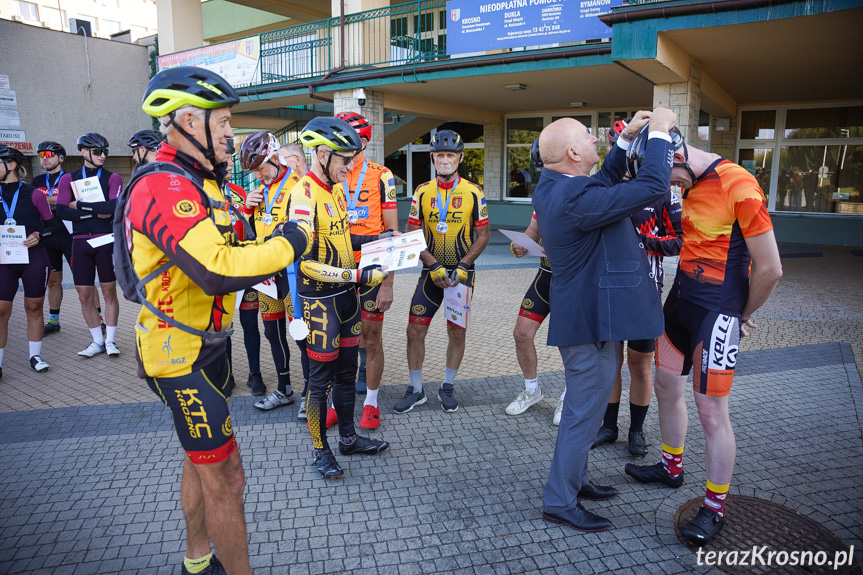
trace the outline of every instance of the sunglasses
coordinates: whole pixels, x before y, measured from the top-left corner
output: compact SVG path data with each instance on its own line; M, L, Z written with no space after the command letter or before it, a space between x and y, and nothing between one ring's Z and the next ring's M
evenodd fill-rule
M107 156L109 151L108 148L89 148L90 151L92 155L99 156L103 155Z
M331 155L341 158L345 165L353 161L359 153L360 152L355 152L355 153L349 156L344 155L336 153L337 152L333 151L332 150Z
M38 154L40 158L52 158L56 156L56 154L52 151L39 151Z

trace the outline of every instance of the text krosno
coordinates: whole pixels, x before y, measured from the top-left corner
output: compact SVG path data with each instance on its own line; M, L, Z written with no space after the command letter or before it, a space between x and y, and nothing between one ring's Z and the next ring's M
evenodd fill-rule
M828 553L824 551L783 551L769 550L767 545L760 547L756 545L751 550L731 551L707 551L700 549L696 552L698 565L717 566L736 566L740 567L755 566L825 566L831 567L835 570L852 564L854 556L854 545L847 550L841 550L835 551L833 559L830 559Z
M560 3L566 0L510 0L480 5L480 14L504 10L509 10L519 8L524 8L529 6L533 6Z

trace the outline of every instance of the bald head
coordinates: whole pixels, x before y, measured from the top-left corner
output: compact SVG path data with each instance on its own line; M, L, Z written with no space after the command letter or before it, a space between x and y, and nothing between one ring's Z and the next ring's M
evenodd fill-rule
M596 150L596 138L590 134L587 128L580 122L571 118L562 118L548 125L541 133L539 139L539 145L544 166L558 172L573 175L587 175L599 160Z

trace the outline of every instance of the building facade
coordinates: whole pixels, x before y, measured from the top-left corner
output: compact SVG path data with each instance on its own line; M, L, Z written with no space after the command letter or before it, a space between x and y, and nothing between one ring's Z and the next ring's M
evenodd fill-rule
M489 200L490 219L497 225L526 226L530 215L530 199L538 174L529 161L529 145L545 125L561 117L576 117L599 136L601 147L612 124L638 110L663 105L675 110L688 143L740 163L756 176L765 192L780 240L863 246L863 82L855 71L863 61L863 41L856 28L863 10L855 0L794 2L720 0L708 3L685 0L649 2L642 1L513 0L480 2L464 0L333 0L329 6L307 0L200 3L195 0L159 0L160 17L185 10L184 23L195 10L204 14L200 34L188 27L170 37L159 35L163 54L176 50L159 65L202 64L226 75L239 90L243 101L234 111L237 128L276 130L303 123L316 114L355 110L366 114L376 128L368 156L385 162L396 173L405 203L416 185L432 177L427 145L433 129L456 128L467 140L464 174L482 185ZM219 10L232 13L231 25L217 24L206 13ZM580 20L592 22L590 31L579 33Z

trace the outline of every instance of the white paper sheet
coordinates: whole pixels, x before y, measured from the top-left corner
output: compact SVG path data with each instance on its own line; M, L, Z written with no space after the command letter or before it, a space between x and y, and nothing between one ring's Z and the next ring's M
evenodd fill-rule
M87 242L91 247L96 248L108 244L113 243L114 239L113 233L111 234L104 235L96 238L88 239Z
M498 230L514 243L523 247L528 250L527 255L539 257L545 256L540 245L524 233L520 232L505 230Z
M466 329L469 321L472 290L467 286L463 284L459 284L456 286L444 289L444 310L446 319L452 323Z
M380 265L383 271L392 271L414 267L420 263L419 255L427 246L422 230L415 231L362 245L360 268L376 265Z

